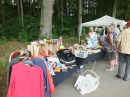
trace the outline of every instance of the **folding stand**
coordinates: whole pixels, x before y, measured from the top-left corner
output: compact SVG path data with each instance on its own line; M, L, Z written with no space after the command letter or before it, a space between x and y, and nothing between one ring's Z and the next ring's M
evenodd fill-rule
M86 65L84 64L80 66L80 70L81 76L83 74L83 70L85 66L86 67ZM93 63L92 72L95 66L96 62L96 61ZM90 63L89 61L88 63ZM86 69L87 69L88 68L86 68Z

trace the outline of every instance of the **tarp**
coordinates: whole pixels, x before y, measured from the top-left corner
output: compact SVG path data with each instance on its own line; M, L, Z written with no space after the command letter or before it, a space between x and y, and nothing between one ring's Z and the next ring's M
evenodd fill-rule
M104 16L98 19L84 23L81 24L81 26L104 26L102 25L108 26L113 22L115 22L120 25L123 26L127 23L123 20L120 20L109 16L107 15Z
M79 40L80 42L81 31L82 33L82 29L83 25L85 27L96 26L94 27L103 26L108 26L112 24L110 23L116 22L119 26L120 24L120 28L122 31L124 26L127 22L126 21L117 19L109 16L107 15L104 16L95 20L84 23L83 22L80 26L79 36Z

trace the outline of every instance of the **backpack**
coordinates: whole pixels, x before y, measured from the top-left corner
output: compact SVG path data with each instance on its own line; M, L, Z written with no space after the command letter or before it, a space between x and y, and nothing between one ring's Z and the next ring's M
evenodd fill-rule
M65 50L61 50L56 53L60 61L60 63L65 64L67 66L75 64L76 60L75 61L75 57L69 49L63 49Z

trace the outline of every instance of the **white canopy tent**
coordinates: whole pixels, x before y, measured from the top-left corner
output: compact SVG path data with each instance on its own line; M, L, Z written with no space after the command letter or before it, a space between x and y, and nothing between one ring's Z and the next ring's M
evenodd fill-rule
M120 20L109 16L111 16L106 15L102 17L92 21L86 22L86 23L82 23L80 27L80 34L79 34L79 39L82 31L82 27L84 26L84 27L96 26L97 28L98 26L109 26L112 22L115 22L120 25L121 31L123 29L123 27L126 23L124 20ZM79 40L80 40L80 39Z

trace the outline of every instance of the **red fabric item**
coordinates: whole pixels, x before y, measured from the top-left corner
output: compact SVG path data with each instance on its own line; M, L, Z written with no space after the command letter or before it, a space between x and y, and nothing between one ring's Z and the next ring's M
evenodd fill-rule
M11 55L11 59L16 58L14 57L18 56L19 52L17 51L15 52Z
M46 56L46 52L42 52L38 55L45 57Z
M127 21L127 25L130 25L130 21Z
M49 90L50 88L49 92L52 94L56 92L56 89L54 87L53 80L51 75L47 66L46 65L46 70L48 79L49 85Z
M8 90L7 97L44 97L44 90L43 86L44 88L43 79L43 73L41 68L37 66L28 66L24 64L21 62L18 63L14 65L13 64L12 70L10 82Z

